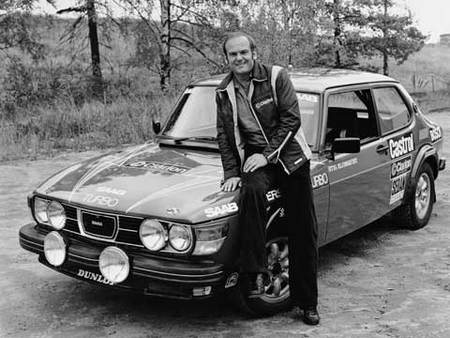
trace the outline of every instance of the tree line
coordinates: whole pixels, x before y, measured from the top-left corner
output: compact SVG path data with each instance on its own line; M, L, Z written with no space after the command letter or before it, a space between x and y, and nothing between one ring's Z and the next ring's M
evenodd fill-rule
M389 73L389 59L395 60L399 64L403 63L410 55L423 47L426 37L415 26L411 13L404 10L402 15L395 8L395 0L175 0L75 0L72 6L58 10L57 14L71 13L76 16L63 34L66 39L87 39L91 58L91 72L94 96L102 97L103 92L102 57L99 46L108 39L108 33L113 27L134 40L134 61L158 74L160 87L163 93L170 89L173 70L182 68L187 59L200 58L206 66L210 74L226 71L226 63L221 50L221 42L225 32L239 30L244 31L255 37L258 44L258 54L265 62L296 66L319 66L361 69ZM41 41L30 19L33 7L37 0L3 0L0 4L0 52L5 55L12 49L19 49L38 60L45 52L45 45ZM79 36L79 26L87 26L88 36ZM382 68L374 65L371 59L382 57ZM45 0L56 7L60 0Z

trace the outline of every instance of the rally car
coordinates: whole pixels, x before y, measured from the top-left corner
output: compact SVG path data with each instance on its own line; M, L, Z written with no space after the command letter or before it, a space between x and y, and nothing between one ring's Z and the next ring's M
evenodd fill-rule
M208 297L227 291L243 309L256 314L269 314L286 309L290 305L288 248L282 195L276 187L267 192L269 219L267 226L267 257L271 280L260 297L247 297L237 265L239 227L237 215L239 191L223 193L220 189L223 173L215 137L215 88L224 76L216 76L193 83L186 88L163 127L155 123L156 141L114 152L76 164L56 174L40 185L27 199L35 222L20 228L20 246L37 254L41 263L57 271L79 279L109 287L134 290L149 295L187 299ZM440 170L445 168L445 159L441 157L443 130L426 117L401 85L393 79L382 75L347 70L309 69L290 73L299 101L303 128L313 153L311 161L311 177L319 226L319 245L324 245L364 226L389 213L395 215L396 223L414 230L427 225L436 198L434 184Z

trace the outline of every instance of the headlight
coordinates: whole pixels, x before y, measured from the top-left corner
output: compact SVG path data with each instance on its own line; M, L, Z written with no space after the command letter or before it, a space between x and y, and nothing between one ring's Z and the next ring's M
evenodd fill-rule
M195 255L207 255L215 253L221 248L223 244L228 233L228 223L220 223L215 225L202 228L198 228L195 230L196 234L196 241L194 250L192 254Z
M175 250L180 251L186 251L191 245L192 241L192 237L191 230L187 227L182 225L174 224L170 227L169 234L169 241L171 245Z
M99 259L99 267L100 271L105 278L109 281L113 283L120 283L124 281L128 276L130 271L130 266L128 257L125 252L117 247L110 246L104 249L101 253Z
M141 241L146 248L152 251L156 251L162 249L166 245L167 237L167 231L159 221L150 219L148 219L143 221L139 229L139 234Z
M48 223L47 209L49 202L49 201L41 199L42 198L35 198L34 201L34 214L36 218L39 223Z
M66 217L64 208L59 202L53 201L48 205L47 211L47 215L50 225L57 230L61 230L64 226L65 225Z
M52 231L44 237L44 254L46 259L50 264L54 266L58 266L62 265L66 257L66 245L64 240L62 236L56 231Z

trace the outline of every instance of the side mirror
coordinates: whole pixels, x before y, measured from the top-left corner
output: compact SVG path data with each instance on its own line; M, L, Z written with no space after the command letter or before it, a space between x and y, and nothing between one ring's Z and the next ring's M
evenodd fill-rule
M345 138L337 138L333 141L331 150L333 154L336 153L359 153L360 151L360 140L359 138L351 137L347 137Z
M155 134L155 135L160 133L161 129L161 123L158 121L152 120L152 127Z

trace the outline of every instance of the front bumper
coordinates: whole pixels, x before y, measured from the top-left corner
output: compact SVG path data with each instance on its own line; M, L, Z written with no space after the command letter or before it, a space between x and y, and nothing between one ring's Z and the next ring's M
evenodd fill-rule
M41 263L57 271L85 281L118 288L134 290L146 294L165 297L187 299L208 297L224 290L226 282L226 276L223 265L208 261L194 262L172 258L153 257L122 247L129 257L131 267L129 276L124 282L112 285L105 280L100 273L98 260L101 252L105 247L92 242L82 241L72 238L68 238L64 233L60 233L66 239L67 247L67 256L65 262L59 267L54 267L47 262L44 255L44 239L47 233L44 229L40 229L36 224L31 223L22 227L19 232L19 241L22 248L38 254ZM210 292L202 292L202 290L210 290Z

